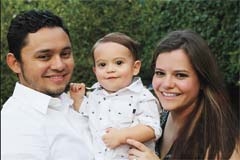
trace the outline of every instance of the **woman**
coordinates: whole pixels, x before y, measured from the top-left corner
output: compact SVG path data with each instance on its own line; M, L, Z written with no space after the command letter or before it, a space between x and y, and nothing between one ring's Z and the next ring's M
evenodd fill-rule
M215 61L206 42L195 32L185 30L183 31L175 31L171 33L159 43L153 57L152 66L154 68L153 85L154 91L160 102L164 110L161 116L161 123L163 130L163 134L156 145L156 151L157 155L153 153L146 147L142 144L134 140L129 139L127 142L133 146L129 151L129 160L147 160L172 159L239 159L239 131L237 127L237 120L232 112L230 103L223 84L222 78Z

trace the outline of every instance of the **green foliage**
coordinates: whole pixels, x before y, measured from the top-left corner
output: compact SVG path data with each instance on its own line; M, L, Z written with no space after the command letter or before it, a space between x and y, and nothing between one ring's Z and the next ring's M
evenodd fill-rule
M150 66L152 54L156 45L161 38L169 32L178 29L191 29L202 35L208 42L213 52L217 59L228 85L239 85L239 74L240 68L239 59L240 51L239 47L240 41L240 15L239 11L240 5L240 1L230 0L218 0L214 1L200 0L105 0L27 0L1 0L1 92L1 105L11 95L14 85L17 78L8 68L5 63L5 56L8 51L7 46L6 37L7 29L11 20L15 15L24 10L35 9L48 9L62 17L69 28L73 45L76 66L72 81L82 81L89 85L93 84L96 80L92 70L92 61L90 53L92 45L101 37L110 32L119 31L127 34L140 42L142 45L141 59L143 60L140 76L142 77L145 84L150 84L152 76Z

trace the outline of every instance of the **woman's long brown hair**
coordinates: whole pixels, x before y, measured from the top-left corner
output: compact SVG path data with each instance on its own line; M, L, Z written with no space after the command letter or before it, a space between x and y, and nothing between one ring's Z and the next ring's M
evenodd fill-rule
M173 149L172 156L173 159L229 159L234 151L239 140L239 131L237 123L236 115L233 113L231 104L225 88L222 76L218 68L215 60L207 44L199 35L192 31L188 30L181 31L175 31L171 33L164 39L158 45L153 56L152 67L155 67L155 65L158 55L164 52L169 52L178 49L183 49L191 61L192 65L198 76L200 82L201 88L196 105L193 111L189 116L186 123L180 131L177 138L174 143L172 149Z

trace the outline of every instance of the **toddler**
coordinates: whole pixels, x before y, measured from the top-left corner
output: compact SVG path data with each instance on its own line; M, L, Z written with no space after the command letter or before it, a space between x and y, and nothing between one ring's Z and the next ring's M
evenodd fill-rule
M82 83L72 83L70 89L70 94L74 101L74 108L84 116L88 118L89 126L92 136L95 158L97 160L128 160L128 151L130 146L126 144L126 140L129 138L144 142L149 147L154 150L156 140L160 137L161 133L159 113L160 109L158 101L143 85L140 77L136 77L140 71L141 63L138 56L139 44L128 36L122 33L114 32L105 36L96 42L92 49L92 53L94 64L93 70L98 81L91 87L96 89L87 96L84 96L85 90L85 85Z

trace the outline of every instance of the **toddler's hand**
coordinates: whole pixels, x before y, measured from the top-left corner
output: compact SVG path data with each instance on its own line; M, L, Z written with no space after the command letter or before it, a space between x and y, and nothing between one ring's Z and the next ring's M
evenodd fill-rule
M105 133L102 137L102 139L106 146L107 147L111 149L113 149L119 146L120 144L121 146L121 143L122 139L121 134L118 129L114 128L107 128L106 131L106 135Z
M85 84L83 83L71 83L70 86L70 95L71 97L74 101L73 105L75 110L78 111L79 111L80 106L82 102L83 98L85 94Z

